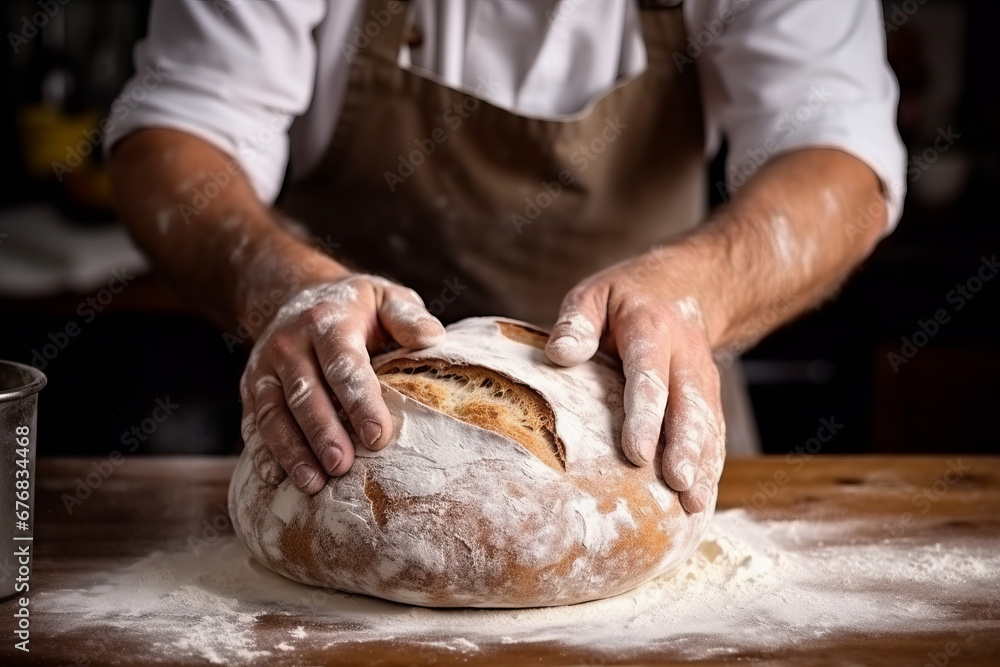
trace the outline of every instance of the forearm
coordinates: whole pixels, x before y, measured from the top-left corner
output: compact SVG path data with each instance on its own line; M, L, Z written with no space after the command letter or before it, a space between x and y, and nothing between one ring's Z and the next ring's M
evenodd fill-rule
M271 209L258 199L245 175L235 168L231 158L204 141L184 133L155 129L139 131L119 143L112 156L110 164L117 210L136 241L178 290L219 326L230 330L237 319L267 301L264 311L275 310L299 286L344 277L348 270L284 229ZM253 338L258 336L262 327L254 327Z
M667 249L680 254L682 265L690 266L686 288L699 302L713 350L742 350L832 293L858 264L868 256L884 230L886 210L880 183L873 171L857 159L840 151L815 149L791 153L773 160L760 170L734 198L697 231Z

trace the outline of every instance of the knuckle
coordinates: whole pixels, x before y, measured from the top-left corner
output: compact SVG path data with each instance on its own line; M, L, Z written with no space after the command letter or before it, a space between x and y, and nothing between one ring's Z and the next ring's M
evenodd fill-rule
M356 290L358 294L365 293L369 298L373 295L377 295L380 291L384 293L396 284L382 277L366 274L355 274L343 280L339 284Z
M244 442L248 444L255 431L256 426L255 421L255 416L251 413L245 411L241 421L241 434Z
M267 374L258 378L252 390L257 398L274 390L282 391L282 386L278 376Z
M320 303L302 312L299 317L301 325L315 336L320 336L326 334L335 324L339 323L337 317L339 310L334 304L328 303Z
M424 302L420 294L411 288L393 283L388 283L385 288L386 293L389 298L397 299L417 305L423 308Z
M384 313L394 320L411 324L420 322L430 317L430 315L421 301L415 301L412 299L403 297L397 294L392 294L384 302Z
M640 405L632 408L626 416L626 423L624 427L625 432L632 438L640 438L643 436L649 436L655 431L658 433L662 425L663 415L647 405Z
M336 353L325 366L323 370L326 378L332 383L339 385L345 384L354 377L361 366L360 356L352 350L347 349Z
M565 296L562 303L562 309L565 314L578 313L584 304L589 301L591 292L591 286L584 284L580 284L569 290Z
M256 469L263 470L268 463L273 457L273 455L267 447L262 447L254 451L252 459Z
M645 334L651 337L668 333L674 326L674 319L668 309L661 304L641 302L630 299L625 302L622 311L622 315L627 326Z
M314 451L318 453L327 446L337 441L337 431L329 426L318 426L308 434L308 440Z
M287 361L294 357L295 346L292 338L288 335L280 333L275 333L269 337L265 345L265 354L279 363Z
M655 369L646 368L641 370L636 371L633 377L636 384L636 390L647 393L654 392L658 395L665 395L667 392L667 386L660 372Z
M266 461L267 454L274 458L284 470L289 471L293 470L297 464L307 461L307 450L305 446L296 440L291 441L283 441L272 444L264 456Z
M306 377L298 377L289 386L285 388L285 396L289 407L295 409L299 407L311 397L313 389L313 385Z
M647 336L634 336L631 341L626 343L622 353L623 369L627 379L636 385L641 385L657 387L666 392L667 380L663 370L668 364L666 347L658 345L654 340Z
M365 421L372 419L379 421L374 403L368 399L371 394L370 388L366 385L361 391L352 392L349 396L345 396L342 400L346 412L352 424L360 424Z
M356 284L366 283L374 286L385 287L395 285L393 282L383 277L370 274L358 273L349 276L342 281L343 284L358 285Z
M267 401L258 406L255 417L258 426L262 427L266 425L273 419L280 414L281 406L278 401Z

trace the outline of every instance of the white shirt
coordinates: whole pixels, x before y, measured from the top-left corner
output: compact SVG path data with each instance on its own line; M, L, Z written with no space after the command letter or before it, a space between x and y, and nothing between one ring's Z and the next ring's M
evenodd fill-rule
M366 15L365 0L154 0L148 38L135 48L136 74L113 107L106 126L106 148L138 128L165 127L193 133L237 158L264 202L276 198L291 154L296 177L310 171L327 149L343 99L352 52L387 17ZM884 27L879 0L685 0L683 12L689 35L687 52L674 54L679 67L696 67L701 81L708 156L716 152L721 134L729 140L727 172L730 189L736 189L771 156L803 147L828 147L843 150L868 164L884 182L889 208L889 232L898 219L905 190L906 154L895 126L898 86L886 60ZM640 74L647 64L636 0L415 0L402 4L424 36L418 49L401 48L399 63L454 88L470 91L517 114L556 120L573 118L622 78Z

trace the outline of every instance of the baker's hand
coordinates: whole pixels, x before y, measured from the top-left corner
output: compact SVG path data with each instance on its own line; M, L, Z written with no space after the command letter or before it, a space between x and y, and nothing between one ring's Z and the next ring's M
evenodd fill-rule
M339 403L356 435L371 449L382 449L392 438L393 422L381 396L379 382L370 362L369 350L378 350L392 339L404 347L419 349L440 343L445 334L442 324L428 312L416 292L379 277L353 274L338 281L307 287L284 303L254 346L240 384L243 407L242 432L259 476L266 482L278 485L288 474L296 486L309 495L321 490L330 476L344 475L354 463L354 448L336 409Z
M626 379L624 402L625 414L622 443L625 456L638 466L653 463L662 430L666 436L661 468L665 482L680 495L681 504L690 513L706 510L722 472L725 453L725 427L722 413L719 374L712 355L705 324L698 301L684 291L683 278L671 281L670 250L662 248L614 266L579 283L563 300L558 321L545 349L551 362L568 367L589 360L599 348L621 358Z

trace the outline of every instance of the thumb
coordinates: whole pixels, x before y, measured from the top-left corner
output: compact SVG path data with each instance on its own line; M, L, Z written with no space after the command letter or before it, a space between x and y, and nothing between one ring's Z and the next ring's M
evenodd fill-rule
M378 309L379 320L392 338L403 347L414 349L423 349L441 343L445 335L445 330L440 321L428 312L422 300L415 291L396 285L390 285L384 288L384 295Z
M590 288L578 288L573 290L564 298L557 323L553 329L546 347L546 354L552 362L561 366L573 366L589 360L598 350L601 336L604 329L607 309L606 298L601 296L598 290Z

